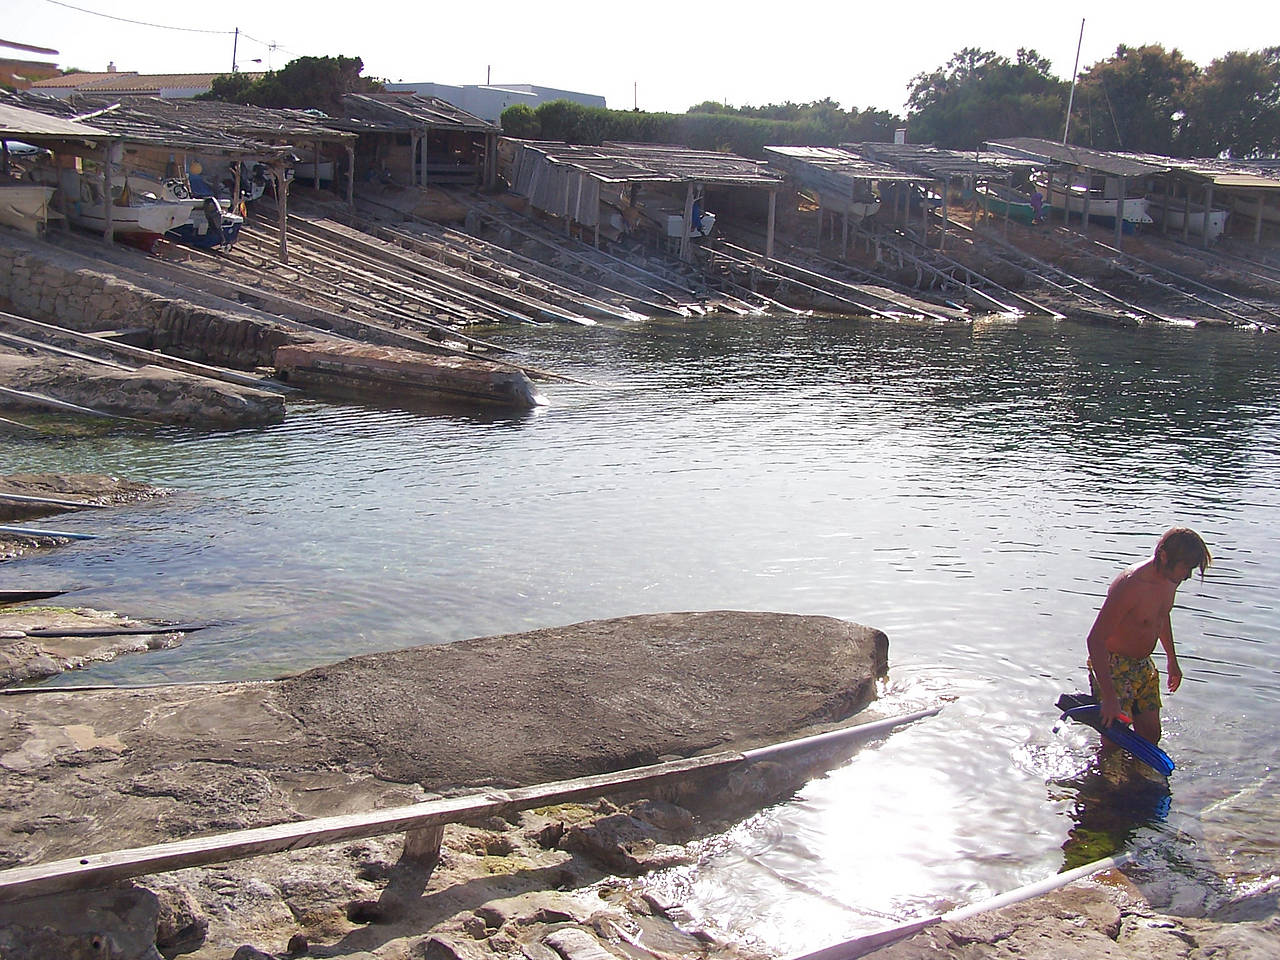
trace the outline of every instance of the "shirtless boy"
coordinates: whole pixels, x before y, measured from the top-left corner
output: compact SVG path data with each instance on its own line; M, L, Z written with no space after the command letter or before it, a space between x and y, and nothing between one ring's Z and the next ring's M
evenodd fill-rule
M1158 641L1167 657L1167 689L1171 693L1179 688L1182 677L1175 650L1170 615L1177 587L1198 567L1202 578L1213 558L1199 535L1187 528L1171 528L1160 538L1152 558L1124 570L1111 584L1087 640L1092 691L1100 702L1101 721L1105 727L1123 713L1132 718L1134 731L1155 744L1161 737L1159 676L1151 656Z

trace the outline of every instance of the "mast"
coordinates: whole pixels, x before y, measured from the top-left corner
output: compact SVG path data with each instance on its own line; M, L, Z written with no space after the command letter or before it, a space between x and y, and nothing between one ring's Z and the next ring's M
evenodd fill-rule
M1064 131L1062 141L1064 147L1067 143L1070 120L1077 80L1079 61L1085 23L1085 19L1082 17L1080 32L1074 66L1073 67L1073 75L1069 98L1064 125Z

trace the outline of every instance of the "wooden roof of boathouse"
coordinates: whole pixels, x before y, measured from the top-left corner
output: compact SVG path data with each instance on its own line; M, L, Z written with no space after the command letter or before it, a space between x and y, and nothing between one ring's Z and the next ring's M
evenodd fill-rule
M1280 169L1269 174L1259 168L1249 169L1247 161L1225 161L1214 158L1196 159L1171 158L1139 153L1123 152L1116 155L1140 162L1166 165L1172 173L1203 183L1211 183L1216 187L1232 190L1280 191Z
M52 116L11 103L0 100L0 139L17 139L42 147L51 142L60 143L70 141L93 144L118 140L119 136L104 129L58 116Z
M823 146L778 146L763 147L771 166L794 175L804 183L819 188L831 189L842 183L873 180L900 181L919 181L921 177L913 173L902 171L888 164L866 159L842 148Z
M0 93L0 102L69 122L89 122L115 138L130 143L184 150L218 152L225 155L267 157L281 153L285 147L297 141L352 140L353 134L326 128L299 111L275 111L262 108L211 102L135 97L121 99L77 94L65 99L26 93Z
M726 153L703 151L672 145L606 142L598 146L557 142L511 140L517 146L518 168L535 157L550 165L572 170L602 183L697 183L723 185L776 187L782 180L781 175L769 169L765 161L749 159Z
M498 125L470 113L442 99L418 94L393 93L389 94L346 94L343 99L344 117L327 118L326 125L359 133L400 132L429 129L436 130L496 134L501 130Z
M843 143L841 148L858 157L890 165L896 169L917 174L917 179L946 180L956 177L971 177L981 180L1004 180L1017 173L1025 174L1042 165L1030 159L1016 157L1006 153L986 151L958 151L921 144L904 144L875 142Z
M1038 138L1013 138L988 142L987 146L993 150L1013 156L1037 161L1042 165L1053 163L1123 178L1140 178L1167 172L1171 169L1165 158L1152 157L1142 161L1132 159L1122 154L1091 149Z

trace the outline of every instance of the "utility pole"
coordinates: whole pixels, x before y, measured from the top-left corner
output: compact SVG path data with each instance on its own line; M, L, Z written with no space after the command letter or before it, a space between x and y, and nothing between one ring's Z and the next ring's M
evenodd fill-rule
M233 74L237 72L237 59L238 37L239 30L237 26L234 31L233 50L233 57L231 70Z

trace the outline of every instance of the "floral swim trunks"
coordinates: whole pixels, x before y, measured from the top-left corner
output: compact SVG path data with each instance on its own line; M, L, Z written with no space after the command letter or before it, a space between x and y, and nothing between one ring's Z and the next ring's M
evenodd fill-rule
M1159 692L1159 674L1151 657L1133 658L1113 652L1109 654L1112 681L1119 703L1120 710L1132 718L1143 713L1159 710L1161 703ZM1090 686L1095 698L1099 694L1090 663Z

